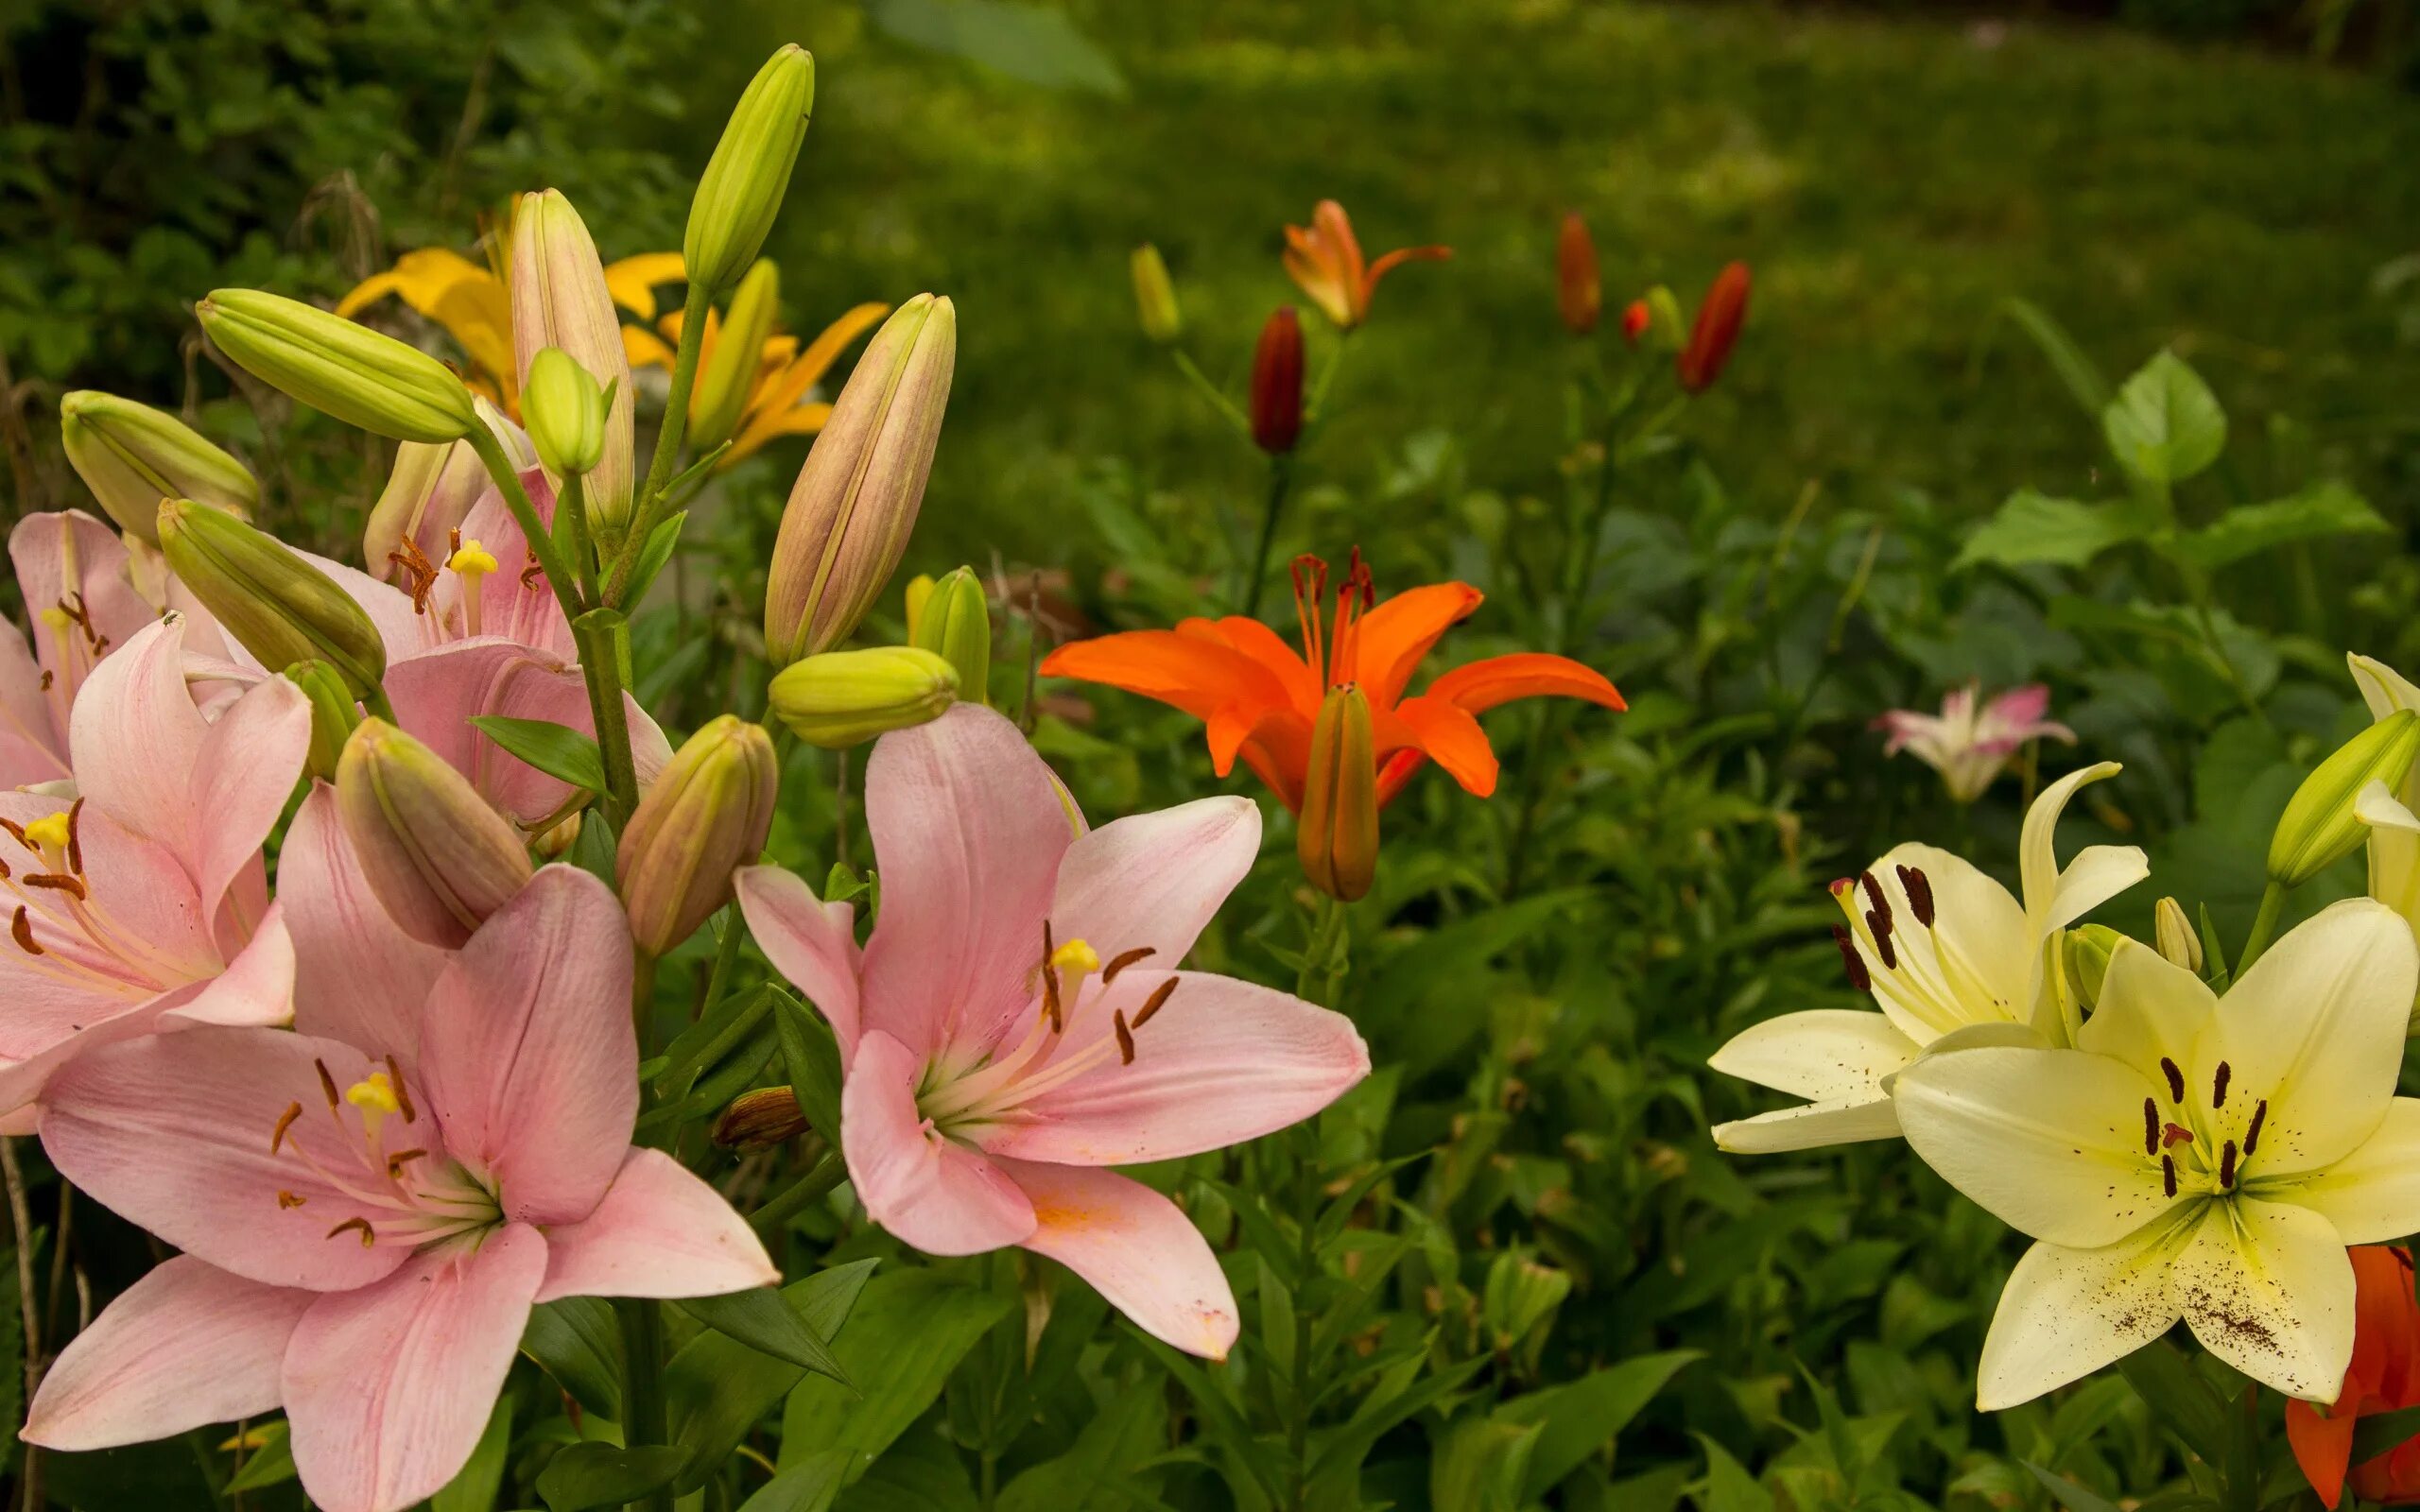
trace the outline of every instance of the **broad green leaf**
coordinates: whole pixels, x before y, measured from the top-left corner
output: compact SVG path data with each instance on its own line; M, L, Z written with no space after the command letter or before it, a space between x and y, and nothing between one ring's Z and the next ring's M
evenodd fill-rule
M2420 1405L2360 1418L2355 1429L2350 1462L2356 1465L2395 1450L2420 1435Z
M853 1453L853 1480L938 1399L952 1370L974 1345L1015 1305L1012 1297L957 1284L930 1269L890 1272L868 1283L835 1350L851 1379L863 1384L862 1396L821 1376L804 1380L791 1391L784 1418L782 1456L784 1465L833 1449Z
M826 1512L843 1486L850 1455L844 1451L832 1451L810 1457L782 1471L742 1503L737 1512Z
M1430 1469L1430 1501L1435 1512L1515 1512L1524 1504L1523 1487L1530 1477L1531 1460L1541 1430L1535 1425L1520 1425L1494 1418L1467 1418L1452 1425L1432 1455Z
M812 1127L837 1147L838 1138L841 1071L836 1039L828 1024L782 989L769 987L786 1072L802 1111Z
M2120 1512L2118 1504L2093 1491L2028 1461L2025 1467L2066 1512Z
M2153 1420L2166 1426L2194 1453L2212 1465L2223 1462L2233 1427L2227 1404L2178 1349L2161 1339L2119 1360L2118 1370L2150 1407Z
M688 1299L675 1304L705 1325L764 1353L845 1383L849 1380L828 1345L814 1333L780 1293L770 1286L719 1296Z
M1707 1475L1703 1490L1695 1494L1701 1512L1775 1512L1774 1497L1716 1441L1700 1433L1697 1436L1707 1457Z
M2137 479L2163 486L2183 482L2213 465L2224 449L2227 421L2218 400L2196 371L2172 352L2161 352L2127 381L2103 414L2104 436L2122 469Z
M1577 1381L1514 1398L1493 1414L1497 1421L1540 1428L1523 1491L1527 1500L1537 1501L1590 1454L1619 1434L1679 1370L1703 1356L1697 1350L1675 1350L1641 1356L1594 1372Z
M537 1478L537 1489L552 1512L581 1512L631 1503L669 1483L681 1470L684 1457L677 1446L645 1445L632 1449L596 1440L571 1445L558 1452Z
M609 1304L595 1297L571 1297L533 1307L520 1348L586 1410L618 1422L623 1357L619 1328Z
M2287 498L2232 508L2204 527L2181 533L2167 548L2178 557L2205 569L2217 569L2298 541L2346 535L2391 533L2392 526L2357 493L2341 483L2320 481Z
M718 1332L708 1330L675 1353L665 1370L665 1388L673 1441L689 1452L680 1489L686 1494L714 1473L746 1435L808 1372L802 1366L769 1356ZM830 1341L840 1332L877 1262L868 1259L827 1269L782 1289L782 1297L818 1336Z
M680 1033L665 1049L662 1067L652 1074L658 1095L677 1095L686 1090L692 1078L712 1066L740 1045L772 1010L769 987L729 995L714 1011Z
M497 1503L512 1439L512 1400L509 1393L501 1397L469 1461L454 1479L430 1499L429 1512L492 1512Z
M607 779L597 743L590 736L551 721L482 714L471 716L470 721L509 753L530 765L575 787L597 793L606 790Z
M1119 1393L1086 1420L1073 1447L1064 1454L1022 1471L1002 1490L996 1512L1121 1512L1152 1504L1153 1497L1130 1479L1166 1447L1166 1396L1157 1390Z
M648 589L670 559L678 544L687 516L684 510L673 514L662 521L651 532L639 556L621 602L631 605L641 603Z
M1954 573L1978 564L2011 566L2045 564L2077 567L2086 565L2103 551L2146 537L2153 524L2142 507L2131 503L2090 504L2048 496L2027 488L2013 493L1993 517L1972 531L1949 567Z

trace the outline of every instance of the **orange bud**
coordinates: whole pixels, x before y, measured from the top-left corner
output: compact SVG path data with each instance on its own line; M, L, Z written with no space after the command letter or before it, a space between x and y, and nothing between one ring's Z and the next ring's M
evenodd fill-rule
M1676 369L1682 388L1692 394L1704 391L1720 378L1744 322L1751 284L1750 270L1746 263L1734 261L1719 273L1700 308L1687 343L1679 355Z
M1294 307L1288 306L1276 310L1264 326L1256 345L1251 386L1251 417L1253 440L1265 452L1274 455L1291 452L1298 442L1303 421L1304 345L1299 320Z
M1597 250L1584 222L1576 211L1567 213L1563 221L1557 246L1559 306L1563 321L1574 335L1586 335L1596 328L1601 312L1601 295Z
M1305 794L1298 823L1298 859L1312 885L1346 902L1367 895L1374 882L1378 850L1378 797L1371 710L1366 695L1355 684L1329 689L1314 724Z
M809 1125L790 1086L756 1089L743 1093L721 1111L712 1127L711 1138L717 1146L751 1152L771 1148L808 1131Z
M1652 320L1652 313L1646 299L1635 299L1625 307L1622 323L1622 333L1626 342L1634 347L1649 329Z

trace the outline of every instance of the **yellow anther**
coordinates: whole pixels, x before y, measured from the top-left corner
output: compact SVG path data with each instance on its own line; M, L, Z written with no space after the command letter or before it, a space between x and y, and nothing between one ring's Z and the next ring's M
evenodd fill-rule
M447 564L448 568L466 576L482 576L499 571L499 561L475 538L466 541L450 556Z
M1080 977L1097 972L1101 969L1102 961L1094 949L1085 939L1076 938L1058 946L1051 954L1049 963L1054 969L1076 971Z
M61 810L25 826L25 835L27 841L46 851L63 851L68 847L72 833L68 814Z
M400 1111L401 1106L389 1074L384 1071L374 1071L369 1076L346 1089L344 1100L361 1110L365 1127L373 1140L384 1118Z
M55 604L39 611L39 619L53 631L63 632L74 623L74 619L63 607Z

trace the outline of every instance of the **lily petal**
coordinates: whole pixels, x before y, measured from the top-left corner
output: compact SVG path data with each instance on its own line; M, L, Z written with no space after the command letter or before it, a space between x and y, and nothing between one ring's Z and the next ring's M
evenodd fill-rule
M1879 857L1868 872L1889 904L1894 965L1886 965L1874 936L1868 896L1860 880L1840 894L1855 943L1866 963L1876 1005L1904 1034L1920 1044L1970 1024L2030 1021L2038 948L2021 908L2002 885L1962 858L1933 847L1905 843ZM1899 874L1902 868L1922 873L1931 892L1934 923L1922 924Z
M949 1256L979 1253L1026 1241L1037 1223L1030 1201L994 1161L930 1130L915 1105L916 1085L924 1068L923 1058L886 1032L873 1031L864 1034L842 1092L842 1143L851 1179L871 1219L905 1242L929 1254Z
M342 1040L379 1057L394 1055L408 1072L417 1072L420 1012L450 954L403 934L370 889L336 813L333 787L316 781L288 830L279 859L279 897L295 952L294 1024L302 1033Z
M1361 615L1355 629L1355 678L1375 707L1388 707L1399 700L1420 663L1446 631L1477 610L1484 596L1470 585L1459 581L1415 587L1395 594Z
M2420 1231L2420 1099L2396 1097L2375 1132L2351 1154L2320 1170L2284 1180L2255 1179L2250 1188L2259 1195L2308 1209L2327 1219L2346 1245L2374 1245Z
M1894 1103L1887 1096L1877 1095L1814 1102L1715 1125L1710 1131L1719 1148L1727 1152L1744 1154L1778 1153L1902 1136Z
M1187 634L1182 629L1128 631L1072 643L1053 650L1042 662L1039 674L1101 683L1172 705L1204 721L1224 705L1257 703L1290 707L1292 702L1277 676L1256 660L1220 640Z
M1149 948L1152 966L1165 970L1180 963L1228 896L1248 872L1258 851L1262 827L1260 811L1251 799L1228 795L1120 818L1087 833L1068 847L1060 867L1050 916L1057 941L1086 939L1104 956Z
M781 1278L751 1227L715 1189L659 1149L631 1148L603 1199L585 1219L546 1230L547 1267L536 1302L578 1296L669 1298L715 1296L779 1283Z
M2342 1239L2326 1219L2306 1209L2239 1196L2231 1203L2208 1203L2194 1235L2169 1271L2177 1304L2198 1341L2214 1355L2258 1382L2289 1395L2325 1404L2336 1400L2353 1345L2356 1280Z
M1002 1166L1030 1198L1038 1226L1022 1246L1067 1265L1145 1332L1177 1349L1214 1360L1223 1360L1238 1336L1239 1319L1232 1289L1208 1242L1168 1197L1115 1172L1009 1160Z
M2195 1223L2187 1218L2152 1224L2110 1246L2083 1250L2038 1242L2028 1250L2010 1276L1992 1319L1978 1369L1978 1409L1998 1411L2022 1404L2123 1358L2165 1333L2180 1316L2169 1280L2170 1268L2196 1232Z
M1716 1072L1811 1100L1869 1099L1884 1095L1883 1080L1913 1062L1921 1047L1878 1012L1851 1010L1809 1010L1776 1017L1742 1030L1706 1062Z
M2124 1061L2155 1085L2165 1080L2163 1059L2181 1069L2192 1067L2202 1036L2217 1019L2219 999L2197 975L2160 957L2156 951L2130 939L2122 939L2111 954L2096 1009L2076 1036L2077 1048Z
M1472 713L1457 704L1426 695L1400 703L1393 712L1417 740L1419 749L1447 772L1467 792L1483 799L1494 794L1500 767L1488 737Z
M1627 703L1612 682L1593 669L1568 658L1541 653L1520 653L1481 660L1445 672L1430 683L1422 696L1448 701L1475 714L1518 698L1547 696L1577 697L1614 711L1626 710Z
M2025 815L2020 842L2020 869L2026 914L2038 936L2068 924L2148 875L2148 860L2137 847L2093 847L2080 853L2064 873L2058 866L2054 845L2055 825L2075 792L2087 783L2114 776L2122 769L2119 763L2102 762L2066 774L2042 791Z
M799 876L776 866L740 868L735 874L735 891L749 930L775 970L802 992L833 1028L846 1071L853 1057L860 1031L859 948L854 933L854 905L845 902L824 902Z

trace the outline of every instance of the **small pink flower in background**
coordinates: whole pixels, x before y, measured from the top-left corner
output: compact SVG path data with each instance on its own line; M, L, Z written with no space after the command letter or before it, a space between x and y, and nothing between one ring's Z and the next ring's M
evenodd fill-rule
M1950 796L1959 803L1970 803L1981 796L2005 768L2010 756L2027 743L2046 736L2072 745L2077 737L2066 726L2045 718L2050 696L2047 685L2036 683L2007 691L1978 706L1979 684L1971 683L1946 693L1939 716L1908 710L1891 710L1876 719L1873 728L1889 731L1885 755L1908 751L1940 772Z
M261 851L307 759L311 711L301 691L282 677L264 679L208 719L187 692L184 618L152 621L87 670L68 732L74 793L0 792L0 892L9 937L0 943L0 1129L26 1133L42 1082L77 1055L118 1039L194 1022L281 1022L289 1013L296 957L278 905L270 903Z
M439 971L423 1002L409 1004L373 969L360 970L333 1001L307 994L297 1005L298 1032L216 1027L108 1047L55 1076L44 1097L43 1142L55 1166L96 1199L183 1251L130 1289L65 1350L42 1384L24 1436L53 1448L80 1451L151 1439L285 1407L302 1488L328 1512L398 1512L450 1482L479 1439L534 1304L570 1296L689 1297L771 1285L779 1277L747 1224L711 1188L662 1152L631 1146L638 1102L628 928L609 889L582 871L547 867Z
M1211 798L1088 831L1046 766L1007 719L964 703L931 724L883 736L868 765L864 802L885 893L876 929L860 954L848 903L822 903L796 875L770 866L742 869L736 888L750 926L771 962L814 1002L836 1031L844 1063L842 1147L856 1194L876 1224L927 1253L961 1256L1016 1245L1063 1262L1152 1335L1192 1353L1222 1358L1238 1332L1235 1299L1210 1246L1168 1197L1104 1167L1181 1158L1258 1137L1315 1114L1368 1074L1368 1050L1346 1018L1239 979L1175 970L1258 851L1259 810L1242 797Z

